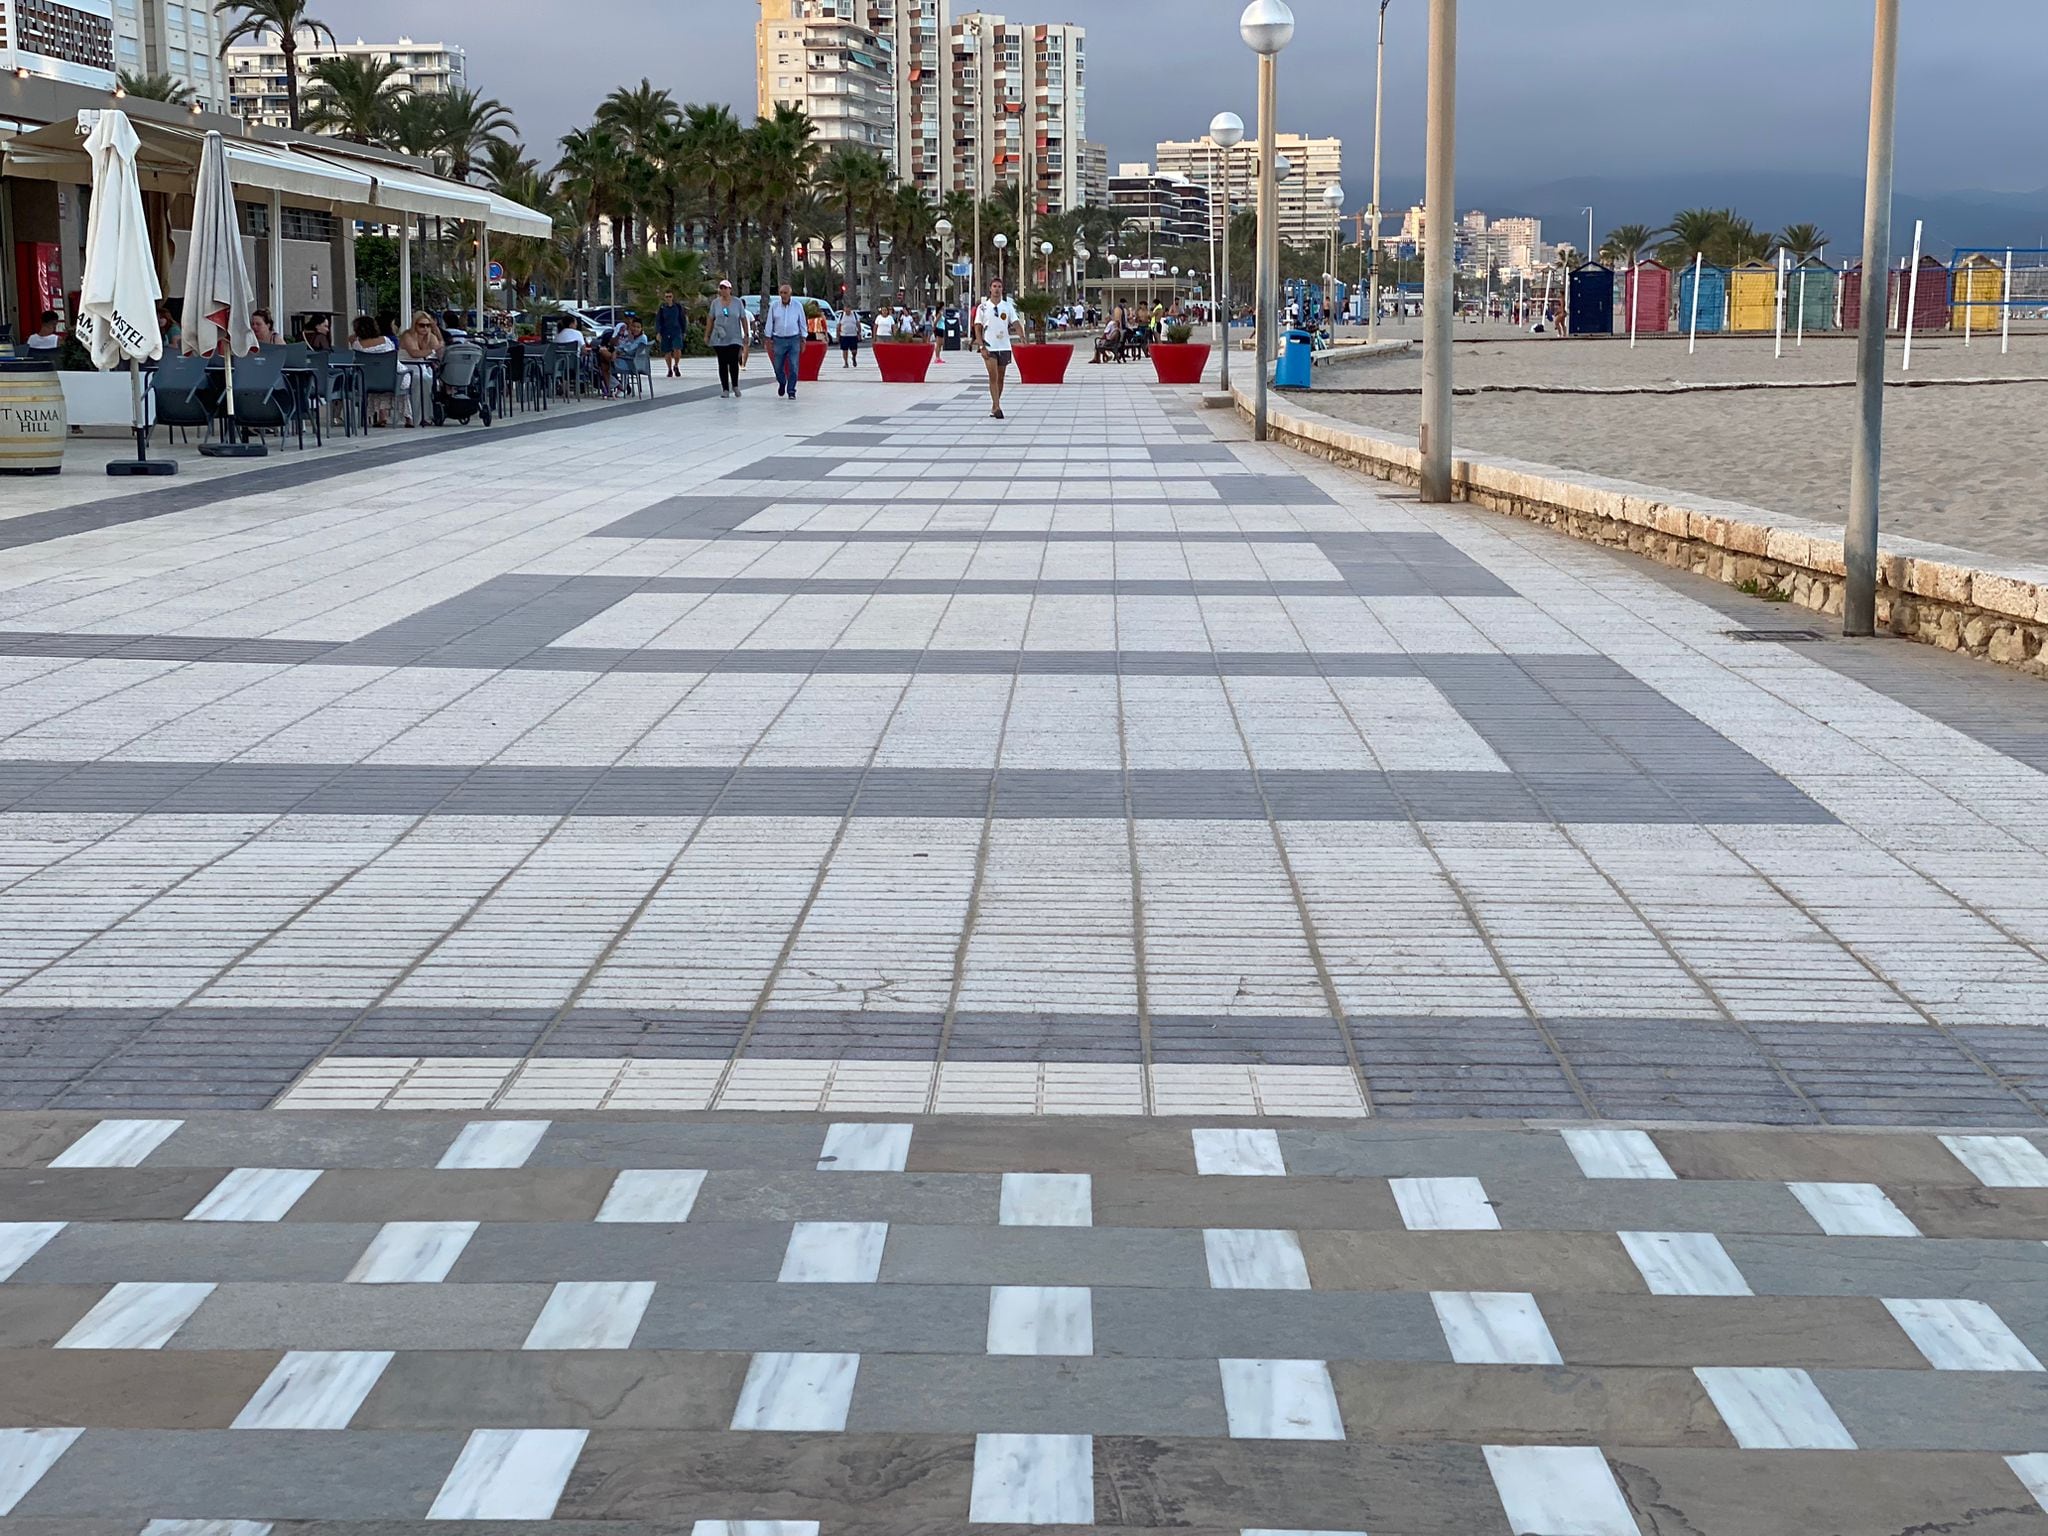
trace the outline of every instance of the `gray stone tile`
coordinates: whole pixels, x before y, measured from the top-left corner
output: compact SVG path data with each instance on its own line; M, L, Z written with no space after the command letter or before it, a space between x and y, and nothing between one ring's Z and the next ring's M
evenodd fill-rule
M342 1281L376 1233L376 1226L301 1223L183 1222L72 1222L19 1269L10 1283L114 1283L145 1277L153 1281Z
M293 1284L229 1283L220 1285L176 1334L168 1347L182 1350L226 1349L368 1350L373 1349L514 1349L520 1346L553 1288L548 1284Z
M1220 1375L1212 1360L955 1356L925 1355L869 1355L862 1360L847 1428L854 1432L1186 1435L1219 1437L1227 1433Z
M701 1283L684 1286L657 1286L635 1337L636 1348L743 1351L974 1354L985 1349L989 1294L987 1285L776 1284L760 1285Z
M790 1172L815 1170L825 1134L822 1124L768 1123L743 1115L717 1119L636 1121L615 1118L557 1122L528 1162L528 1167L685 1168Z
M1096 1289L1092 1303L1096 1355L1100 1357L1213 1360L1220 1358L1333 1359L1447 1361L1450 1355L1428 1297L1424 1292L1184 1290Z
M1065 1286L1194 1286L1206 1283L1207 1269L1199 1231L1157 1229L897 1226L892 1228L883 1263L882 1282L912 1285L999 1284Z
M631 1350L470 1352L451 1350L399 1354L383 1373L351 1423L357 1429L581 1428L722 1430L729 1426L750 1357L739 1353L683 1353L636 1348Z
M1284 1128L1277 1132L1289 1174L1393 1177L1468 1176L1526 1173L1582 1179L1575 1161L1556 1132L1366 1127L1340 1130Z
M2048 1374L1882 1370L1815 1370L1814 1381L1861 1449L1872 1450L1977 1451L2017 1454L2038 1450L2048 1418Z
M787 1225L779 1222L693 1221L677 1226L606 1223L528 1223L485 1224L467 1244L448 1278L454 1282L656 1281L687 1285L700 1281L772 1281L778 1273L788 1237Z
M2048 1295L2048 1245L2038 1242L1954 1238L1934 1242L1884 1238L1804 1237L1732 1235L1723 1244L1754 1291L1760 1295L1935 1297L1985 1300L1996 1304L2009 1296Z
M934 1225L995 1223L1000 1206L1001 1178L996 1174L825 1172L762 1174L717 1170L707 1176L692 1213L692 1222L885 1221Z

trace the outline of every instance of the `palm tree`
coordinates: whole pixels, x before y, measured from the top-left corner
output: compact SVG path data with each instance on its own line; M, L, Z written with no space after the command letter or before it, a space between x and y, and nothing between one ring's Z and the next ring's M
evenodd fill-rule
M297 56L301 38L316 45L323 36L330 45L338 41L329 25L309 15L310 0L216 0L215 10L229 25L224 28L219 47L223 59L230 48L246 39L258 39L269 33L276 34L284 63L288 124L294 130L302 128L301 101Z
M1828 234L1816 225L1809 223L1788 224L1776 240L1789 254L1795 265L1802 264L1815 258L1831 243Z
M434 162L438 167L442 160L442 125L438 96L414 92L403 95L389 105L384 141L387 146L420 159Z
M1624 266L1632 268L1640 264L1644 253L1663 232L1654 230L1643 224L1625 224L1611 229L1597 252L1599 259L1611 266Z
M669 248L641 255L625 275L626 294L630 302L643 313L650 313L661 305L664 292L673 291L687 307L705 297L706 279L703 254L699 252Z
M134 98L159 101L175 105L187 105L193 100L193 90L169 74L145 74L124 69L118 72L118 83L121 93Z
M1709 257L1729 267L1765 260L1773 250L1774 238L1769 232L1757 230L1748 220L1729 213L1723 228L1719 249Z
M896 289L908 296L913 269L925 267L938 215L936 206L923 190L910 183L896 186L886 208L888 231L896 267Z
M401 67L388 58L369 56L339 56L317 59L307 69L311 82L304 121L308 129L334 133L362 144L386 141L395 125L393 109L410 89L398 83Z
M1667 231L1668 237L1658 248L1658 254L1667 266L1690 266L1702 255L1711 261L1731 214L1726 210L1702 208L1681 210L1673 217Z
M762 231L760 292L768 292L778 252L783 270L788 269L792 244L791 217L801 190L809 183L817 152L813 144L816 128L805 111L779 103L771 116L760 120L746 132L746 173L755 218Z
M615 203L623 168L619 146L607 129L594 127L572 131L561 139L562 157L556 168L564 197L588 236L584 254L589 298L597 291L595 267L599 221Z
M886 167L879 157L855 146L842 146L824 159L813 176L812 185L821 197L838 206L843 216L846 292L850 303L857 302L859 273L855 252L861 213L878 187L886 180Z
M477 160L489 152L489 145L497 140L516 137L519 131L508 109L502 103L466 87L456 87L433 97L440 130L440 152L445 154L452 179L466 182Z
M633 247L633 213L650 211L659 201L664 165L656 152L661 143L664 130L673 125L679 113L671 92L654 88L644 76L637 88L617 88L601 102L594 116L595 125L610 131L627 157L627 180L632 184L621 231L621 247Z
M527 178L539 175L537 162L525 156L525 145L500 139L491 142L487 148L482 165L483 178L486 184L503 195L512 196L508 189L516 181L524 186L529 184Z
M683 128L686 145L685 164L698 172L708 239L719 267L729 270L734 261L730 243L737 220L744 131L729 107L713 104L692 105L685 110Z

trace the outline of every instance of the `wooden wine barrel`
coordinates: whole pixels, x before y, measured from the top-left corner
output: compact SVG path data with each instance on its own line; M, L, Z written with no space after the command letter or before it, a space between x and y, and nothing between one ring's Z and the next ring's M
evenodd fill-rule
M54 365L24 358L0 358L0 474L54 474L61 471L67 431L66 405Z

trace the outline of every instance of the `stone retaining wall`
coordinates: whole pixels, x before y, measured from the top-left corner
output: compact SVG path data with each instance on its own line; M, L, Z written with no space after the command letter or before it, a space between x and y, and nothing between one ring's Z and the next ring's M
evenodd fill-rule
M1781 597L1814 612L1839 616L1844 601L1843 530L1833 525L1770 513L1754 507L1504 458L1473 455L1454 459L1454 484L1459 498L1494 511L1519 516L1587 541L1636 553L1725 583ZM1992 569L1980 555L1913 540L1884 539L1879 550L1878 624L1881 630L2048 677L2048 567L2012 564ZM1368 431L1308 409L1297 394L1269 397L1269 437L1291 448L1401 485L1419 485L1420 446L1412 436ZM1245 390L1233 389L1238 410L1249 419L1252 404Z

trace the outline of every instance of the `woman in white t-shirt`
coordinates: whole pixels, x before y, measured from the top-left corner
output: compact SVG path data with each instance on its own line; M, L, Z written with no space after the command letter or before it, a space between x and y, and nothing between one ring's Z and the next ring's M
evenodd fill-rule
M1005 297L1003 281L996 279L991 282L988 297L977 306L973 322L973 341L984 357L988 373L992 419L1003 420L1002 399L1006 375L1012 359L1012 326L1021 325L1021 317L1015 305Z

